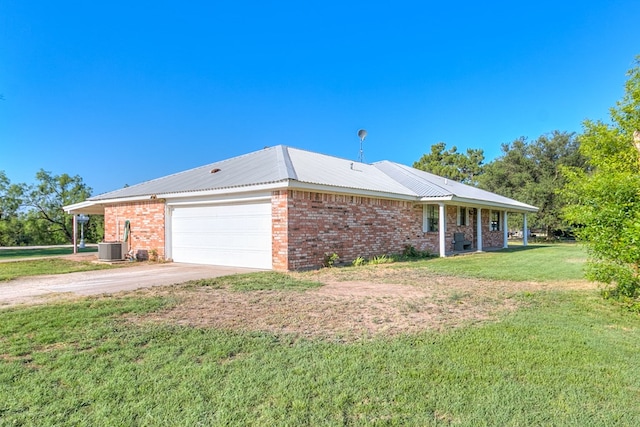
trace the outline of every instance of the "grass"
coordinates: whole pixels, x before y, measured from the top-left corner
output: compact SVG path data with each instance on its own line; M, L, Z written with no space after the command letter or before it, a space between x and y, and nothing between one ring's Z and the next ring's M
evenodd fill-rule
M288 274L273 272L259 272L261 273L239 274L229 276L225 276L207 279L194 280L186 283L189 285L204 286L220 289L229 289L235 291L281 290L293 290L302 291L319 287L324 284L316 281L296 279Z
M542 290L514 294L520 308L502 314L497 321L479 323L440 332L425 332L342 343L328 339L304 339L294 335L185 326L173 321L158 321L159 315L178 307L181 301L171 294L89 298L78 301L0 310L0 426L27 425L49 426L70 425L249 425L296 425L535 426L640 425L640 366L637 362L640 337L640 318L585 290ZM547 280L545 269L556 271L560 280L574 280L584 254L579 247L554 245L460 257L378 266L326 270L351 272L393 268L408 277L427 270L441 274L479 275L484 278L503 277L502 268L525 269L526 274L509 273L514 280ZM255 290L278 290L285 299L318 285L303 275L260 273L195 283L184 287L194 293L206 286L229 289L253 299ZM484 264L494 265L493 274Z
M56 258L29 260L10 262L4 262L0 263L0 281L5 281L15 279L20 277L29 276L51 274L61 274L75 272L114 268L120 267L119 266L104 264L98 264L84 261L80 262Z
M73 254L73 248L69 247L50 247L52 248L20 249L0 249L0 260L4 260L21 258L42 257L64 255L69 255ZM78 253L93 253L98 251L97 247L86 247L88 248L78 249Z
M286 335L243 333L129 321L130 317L169 308L175 301L158 298L112 298L0 311L0 425L469 425L639 425L640 367L636 362L640 330L639 318L596 297L577 292L560 293L548 292L525 296L530 306L497 322L440 334L430 333L341 344L317 340L296 340Z
M582 247L575 244L564 244L542 245L534 244L526 247L518 246L492 252L474 253L460 256L444 258L434 258L423 261L417 261L418 265L423 267L432 272L440 274L496 280L525 281L556 281L579 280L584 277L583 267L587 257L586 252ZM404 267L413 267L405 263Z
M382 277L386 283L408 283L432 280L434 275L484 279L499 281L532 282L555 282L580 281L584 279L584 267L587 256L586 251L581 245L563 244L518 246L491 252L473 253L443 258L431 258L400 261L383 265L365 265L326 269L307 274L312 276L341 281L358 280L370 280L379 281Z

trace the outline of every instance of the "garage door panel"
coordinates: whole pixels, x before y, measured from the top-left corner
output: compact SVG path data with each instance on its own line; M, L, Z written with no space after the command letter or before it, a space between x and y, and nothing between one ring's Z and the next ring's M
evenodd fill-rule
M271 241L271 204L267 203L181 207L175 208L172 214L172 257L177 262L185 262L263 268L272 268Z

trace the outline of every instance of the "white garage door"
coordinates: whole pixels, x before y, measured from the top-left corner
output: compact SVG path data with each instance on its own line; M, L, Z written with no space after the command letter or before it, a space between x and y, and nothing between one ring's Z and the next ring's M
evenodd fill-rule
M270 202L180 207L173 209L171 235L173 261L178 262L259 268L272 269L272 237L271 206Z

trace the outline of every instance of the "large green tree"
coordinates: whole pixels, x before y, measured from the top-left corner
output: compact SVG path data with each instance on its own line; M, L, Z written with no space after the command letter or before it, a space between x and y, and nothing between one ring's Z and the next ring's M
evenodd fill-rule
M565 210L566 219L579 226L577 235L587 246L590 256L587 273L589 278L609 285L605 290L605 295L628 299L638 307L640 303L640 165L639 161L640 135L640 57L638 57L633 68L629 71L623 98L610 110L611 122L589 121L584 122L584 132L580 138L580 150L588 159L591 170L585 171L574 168L566 168L565 175L569 178L563 194L572 202Z
M67 174L55 175L42 169L36 173L36 183L30 185L22 184L22 206L28 210L25 219L33 236L36 236L38 241L48 244L67 243L73 241L73 232L72 217L64 213L63 206L85 201L91 194L91 188L86 185L80 176L71 176Z
M0 170L0 220L6 220L15 215L19 208L21 203L20 195L21 189L19 185L11 183L5 172Z
M484 173L479 180L480 187L499 194L539 207L539 213L530 216L530 225L535 228L542 228L550 238L557 231L564 231L569 228L562 215L562 210L565 202L560 192L567 180L561 172L563 167L574 167L583 171L586 167L586 158L580 153L578 139L571 133L555 131L531 141L521 137L511 143L502 145L502 155L485 166Z
M22 244L24 239L23 224L20 217L21 195L22 187L18 184L12 184L4 171L0 171L0 246L10 246Z
M413 167L422 170L450 179L468 184L475 185L477 182L478 176L482 174L483 170L484 154L482 149L467 149L466 154L458 152L455 146L447 151L445 142L441 142L431 146L430 152L424 155L417 161L413 165Z
M91 190L79 176L69 176L68 174L54 175L50 172L40 170L36 175L36 182L32 184L12 184L4 171L0 171L0 246L13 246L47 244L60 244L72 242L73 237L72 217L63 212L63 206L83 201L90 196ZM89 222L84 227L86 241L93 242L101 241L103 236L103 216L91 216Z

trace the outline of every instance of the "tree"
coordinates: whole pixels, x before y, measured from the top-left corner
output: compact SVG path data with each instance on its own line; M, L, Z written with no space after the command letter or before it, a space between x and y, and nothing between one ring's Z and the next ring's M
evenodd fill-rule
M624 96L610 111L611 123L587 120L584 124L584 132L580 137L580 152L587 157L591 169L586 171L568 167L563 171L568 181L563 193L572 202L564 211L566 219L579 226L576 234L586 245L589 251L587 277L608 285L603 292L605 296L628 300L640 309L640 163L639 152L634 145L634 133L640 129L640 55L628 75Z
M0 171L0 246L12 246L21 244L24 236L22 222L19 216L19 211L21 204L21 186L17 184L11 184L4 171Z
M73 232L72 217L64 213L63 206L83 201L91 195L91 188L84 183L81 177L77 175L72 177L67 174L55 175L41 169L36 175L36 183L28 186L24 184L21 185L22 203L29 211L25 219L32 234L37 237L40 242L49 244L58 243L64 243L73 241Z
M562 212L565 203L559 191L563 188L566 180L561 171L563 167L573 167L583 170L586 166L586 158L580 153L578 139L571 133L555 131L529 142L523 136L509 144L502 144L502 155L487 165L479 181L481 187L490 191L531 204L540 208L538 213L530 217L532 227L544 229L549 239L557 231L565 231L570 227L564 220Z
M422 156L418 161L413 164L413 167L419 169L450 179L472 185L476 184L478 176L482 174L483 170L484 153L482 149L467 149L466 154L457 152L457 148L454 146L447 151L445 142L440 142L431 146L431 152Z
M0 171L0 220L7 220L12 217L15 216L21 204L20 194L21 190L20 186L16 184L11 184L4 171Z

